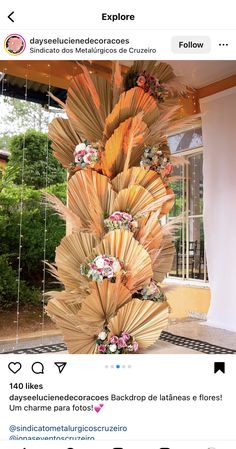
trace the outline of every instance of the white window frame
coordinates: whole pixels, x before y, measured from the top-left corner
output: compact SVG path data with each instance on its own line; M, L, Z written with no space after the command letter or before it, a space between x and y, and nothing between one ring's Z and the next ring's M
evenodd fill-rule
M182 206L182 213L183 219L181 224L182 228L182 246L183 250L182 255L182 270L183 276L179 277L168 274L167 278L165 279L165 283L176 284L188 286L195 286L201 288L209 288L209 281L207 280L206 259L205 250L204 253L204 260L203 264L204 268L204 279L193 279L189 277L189 220L196 218L203 218L203 213L198 215L188 215L189 193L189 166L188 164L183 168L182 177L182 193L183 197ZM203 154L204 149L202 145L193 149L184 150L173 155L179 155L187 157L192 155ZM185 254L186 256L186 268L185 265ZM186 248L184 247L186 242Z

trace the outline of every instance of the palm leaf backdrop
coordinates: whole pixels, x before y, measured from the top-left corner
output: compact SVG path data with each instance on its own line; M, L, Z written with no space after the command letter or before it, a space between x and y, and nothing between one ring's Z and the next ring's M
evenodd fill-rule
M105 329L111 337L126 332L137 342L140 349L146 349L156 341L168 323L169 308L166 300L159 302L141 298L142 289L148 288L151 281L161 282L170 270L174 255L173 226L164 224L163 219L174 205L174 195L167 178L162 171L140 166L145 147L165 147L168 160L174 165L185 162L170 155L167 143L167 134L170 129L175 130L183 126L183 120L179 120L179 95L187 91L184 81L175 76L170 65L155 61L136 61L123 78L119 64L115 62L110 80L91 74L83 64L78 64L79 74L74 77L68 90L66 103L58 102L67 115L67 119L57 118L50 124L49 133L55 157L69 170L68 193L68 205L64 206L57 198L46 194L46 200L67 223L69 231L56 250L55 263L50 269L64 290L48 292L49 299L46 311L61 330L69 352L94 354L98 352L98 336ZM121 262L123 267L122 272L110 280L106 278L97 282L87 276L81 267L90 266L101 256L110 257ZM99 160L96 164L82 168L75 163L74 153L77 146L84 142L98 149ZM137 85L136 78L142 74L154 77L168 94L162 104L153 94ZM136 223L136 227L111 230L106 227L106 219L116 212L129 214Z

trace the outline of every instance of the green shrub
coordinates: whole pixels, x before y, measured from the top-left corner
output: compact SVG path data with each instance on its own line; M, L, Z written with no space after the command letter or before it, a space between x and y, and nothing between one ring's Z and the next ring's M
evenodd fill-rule
M24 178L24 182L27 186L31 186L40 189L45 187L46 159L48 140L47 134L30 129L24 135L23 133L12 137L9 142L9 150L11 154L9 162L7 166L7 171L13 167L16 173L15 180L15 184L21 184L22 178L22 164L23 148L25 148ZM48 158L48 186L55 184L66 182L66 170L62 168L61 164L54 158L49 141Z
M0 281L0 309L8 309L16 305L17 298L18 292L18 280L17 271L13 269L9 262L7 255L0 255L0 274L1 272ZM41 296L40 290L33 287L29 287L26 282L21 280L20 285L20 304L24 304L28 303L35 304L40 304Z
M21 256L22 278L29 284L36 287L41 287L43 263L44 215L44 205L41 191L26 186L23 191L22 239L22 252ZM21 190L19 186L9 185L0 192L0 218L1 254L7 254L9 262L12 266L13 270L17 269L18 262L19 238L20 207L21 195ZM65 234L65 223L56 215L54 211L49 208L47 210L47 229L46 260L53 263L55 256L55 249ZM52 186L47 190L58 196L64 203L66 200L66 184ZM53 280L47 274L47 282Z

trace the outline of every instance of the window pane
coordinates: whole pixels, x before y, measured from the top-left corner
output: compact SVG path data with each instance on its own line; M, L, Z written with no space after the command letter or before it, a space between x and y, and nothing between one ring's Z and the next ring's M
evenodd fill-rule
M187 175L188 181L188 210L189 208L188 215L201 215L203 212L203 174L202 170L203 162L203 153L198 154L189 156L188 158L189 164L187 168L188 176Z
M180 166L178 167L174 167L173 173L172 175L180 178L170 183L171 187L173 190L175 194L175 201L174 205L169 214L170 217L175 217L180 215L183 211L183 168L184 167Z
M175 254L171 271L168 276L172 276L180 278L184 278L184 272L183 268L184 264L183 257L184 252L183 243L184 237L183 239L184 226L180 225L178 229L176 230L175 235Z
M207 273L204 273L205 254L204 245L203 219L203 218L189 218L188 229L188 259L189 279L199 279L203 280Z
M172 154L173 153L182 152L191 149L197 148L202 146L203 145L202 138L202 129L200 128L194 128L178 134L168 137L168 143Z

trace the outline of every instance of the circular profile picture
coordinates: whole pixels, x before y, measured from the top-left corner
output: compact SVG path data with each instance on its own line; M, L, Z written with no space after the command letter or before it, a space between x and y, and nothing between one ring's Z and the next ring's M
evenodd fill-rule
M23 53L26 47L26 42L24 38L21 35L17 34L12 34L7 36L4 42L4 47L8 54L9 54L12 56L17 56Z

